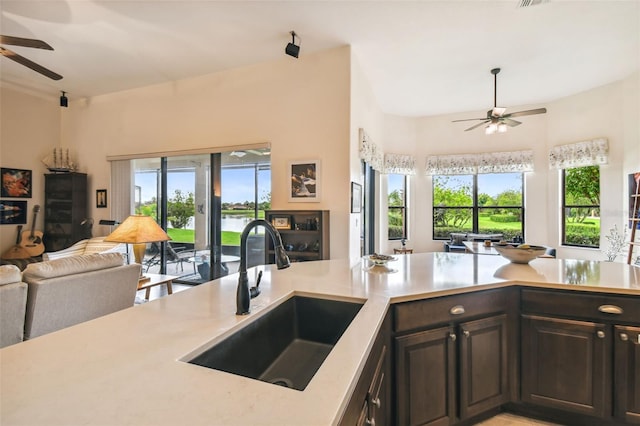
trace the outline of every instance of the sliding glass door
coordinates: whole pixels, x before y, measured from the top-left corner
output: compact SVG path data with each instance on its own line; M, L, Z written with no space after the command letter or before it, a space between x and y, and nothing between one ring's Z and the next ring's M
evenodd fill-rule
M171 239L168 243L149 243L143 264L143 271L169 274L178 276L177 282L196 284L236 272L240 258L240 234L248 222L264 215L264 209L270 208L270 154L268 149L251 150L132 160L134 173L134 205L136 213L152 216L167 232ZM264 250L264 243L260 243L258 249ZM264 259L264 252L257 257Z

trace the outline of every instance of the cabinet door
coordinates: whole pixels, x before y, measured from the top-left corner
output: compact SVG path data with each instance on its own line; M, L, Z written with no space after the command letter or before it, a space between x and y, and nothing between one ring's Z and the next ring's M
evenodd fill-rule
M615 368L614 407L614 412L617 419L627 423L640 424L640 327L615 326L614 363Z
M602 418L606 416L606 407L610 405L610 377L607 368L611 361L607 355L606 348L611 346L611 337L607 334L605 325L591 322L523 315L522 320L522 401L534 404Z
M395 338L396 359L397 419L397 425L448 425L454 423L456 410L455 384L456 358L455 354L456 336L452 327L444 327Z
M507 332L507 315L503 314L460 324L459 340L460 356L460 419L465 419L499 406L508 401L509 393L508 387Z

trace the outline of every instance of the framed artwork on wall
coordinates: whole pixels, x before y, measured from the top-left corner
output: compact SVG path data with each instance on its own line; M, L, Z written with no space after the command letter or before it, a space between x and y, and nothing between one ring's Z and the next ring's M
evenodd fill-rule
M0 168L0 173L2 177L2 185L0 193L0 197L19 198L32 198L32 171L30 170L7 168Z
M96 190L96 207L99 208L106 208L107 206L107 190L105 189L100 189Z
M362 206L362 187L359 183L351 182L351 213L360 213Z
M290 163L289 179L290 181L290 196L289 201L300 202L320 202L321 179L320 160L310 160L308 161L300 161Z
M27 201L0 200L0 224L27 224Z

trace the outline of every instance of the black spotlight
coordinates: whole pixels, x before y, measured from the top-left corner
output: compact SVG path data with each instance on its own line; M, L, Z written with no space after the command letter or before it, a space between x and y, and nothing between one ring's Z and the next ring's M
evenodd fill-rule
M292 35L292 42L287 44L285 51L286 54L293 57L298 58L300 49L300 46L295 44L295 40L296 34L293 30L289 33Z
M68 107L68 99L66 96L66 92L62 91L62 95L60 97L60 106L63 107Z

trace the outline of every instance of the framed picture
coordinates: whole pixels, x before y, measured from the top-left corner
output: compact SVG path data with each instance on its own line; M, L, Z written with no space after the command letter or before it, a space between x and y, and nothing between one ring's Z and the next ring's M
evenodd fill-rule
M289 201L300 202L320 202L320 192L321 186L320 181L321 177L320 160L312 160L310 161L300 161L290 163L290 171L289 175L290 183L290 196Z
M27 224L27 201L0 200L0 224Z
M351 213L360 213L362 208L362 187L359 183L351 182Z
M272 225L277 229L291 229L291 221L289 216L275 216L273 217L272 218Z
M99 208L106 208L107 206L107 190L105 189L100 189L96 190L96 207Z
M0 193L0 197L23 198L32 198L32 171L30 170L7 168L1 168L0 173L2 177L2 185Z

